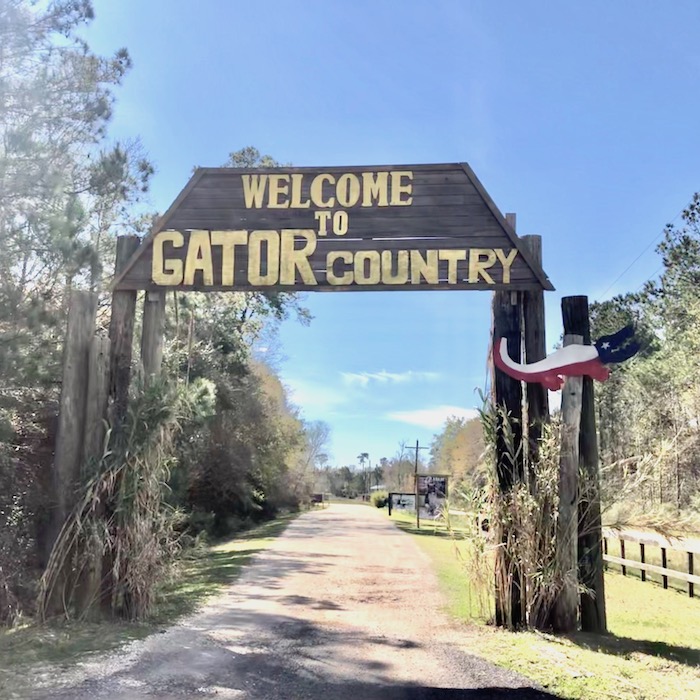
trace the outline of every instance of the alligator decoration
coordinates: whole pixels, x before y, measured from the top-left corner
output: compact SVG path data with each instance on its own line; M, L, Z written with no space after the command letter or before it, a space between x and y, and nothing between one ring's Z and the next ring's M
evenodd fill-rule
M588 376L601 382L607 380L610 374L608 365L624 361L635 355L640 350L640 345L634 338L634 327L629 325L614 334L600 337L593 345L569 345L559 349L544 359L530 364L520 364L513 361L508 354L507 341L504 337L495 342L493 357L496 366L510 377L530 383L540 383L550 390L555 391L562 388L566 376Z

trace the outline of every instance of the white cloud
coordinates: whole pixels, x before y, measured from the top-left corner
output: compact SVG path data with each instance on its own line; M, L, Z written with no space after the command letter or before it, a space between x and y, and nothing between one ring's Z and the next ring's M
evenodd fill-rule
M471 408L466 408L457 406L443 405L434 407L409 411L398 411L387 414L386 418L392 420L430 429L438 429L442 427L447 419L452 416L469 420L478 416L478 410Z
M284 382L289 392L289 398L292 403L311 414L320 411L327 411L349 401L345 392L333 389L326 385L295 379L287 379Z
M341 373L342 379L345 384L351 386L355 386L366 387L372 382L383 384L390 383L405 383L413 381L435 381L441 376L437 373L433 372L408 371L400 373L393 373L382 370L378 372Z

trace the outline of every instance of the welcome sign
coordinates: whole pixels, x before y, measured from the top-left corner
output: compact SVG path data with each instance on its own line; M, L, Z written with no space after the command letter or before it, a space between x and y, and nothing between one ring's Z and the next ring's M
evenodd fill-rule
M174 289L208 291L329 291L415 289L553 289L541 267L532 259L467 164L441 164L437 165L248 169L228 168L200 168L115 281L116 289Z

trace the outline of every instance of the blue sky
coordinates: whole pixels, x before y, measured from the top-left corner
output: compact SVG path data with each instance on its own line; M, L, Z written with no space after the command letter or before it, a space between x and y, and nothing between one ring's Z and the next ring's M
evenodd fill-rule
M699 3L694 0L543 3L536 0L442 0L266 1L95 0L96 20L87 35L94 49L106 53L126 45L135 65L119 92L112 136L140 136L157 169L152 191L152 206L163 212L188 180L193 165L220 166L229 152L251 144L281 161L301 166L469 162L502 212L517 212L517 232L543 236L544 267L557 290L546 295L548 344L555 344L561 332L560 297L586 293L592 301L635 289L659 272L660 260L650 245L700 187L700 89ZM490 322L490 293L456 291L311 294L304 300L315 318L308 328L289 322L280 329L281 373L306 418L331 424L334 462L352 463L360 452L369 452L373 461L394 454L400 439L427 445L447 413L467 414L480 403L474 389L484 387ZM647 248L621 279L617 277Z

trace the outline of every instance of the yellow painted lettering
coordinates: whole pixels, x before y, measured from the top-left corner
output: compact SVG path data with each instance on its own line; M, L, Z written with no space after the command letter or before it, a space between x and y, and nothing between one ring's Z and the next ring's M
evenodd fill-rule
M287 197L289 192L289 175L283 174L269 175L269 189L268 208L289 208L289 199L280 200L280 196Z
M374 173L365 171L362 175L362 207L370 207L376 205L382 207L388 206L388 172L382 172Z
M291 199L290 208L309 208L311 204L310 200L306 198L306 201L301 201L303 177L303 174L297 173L291 175Z
M355 283L361 285L367 285L378 284L381 279L381 259L378 251L359 251L355 254L354 261L354 275Z
M496 261L496 253L491 249L472 248L469 252L469 275L468 280L470 284L479 282L479 276L483 277L484 281L488 284L495 284L494 280L486 270L494 265ZM485 256L485 260L480 259Z
M349 218L347 213L343 209L333 213L333 233L337 235L342 236L346 234L348 230L349 226Z
M211 231L211 244L222 247L221 282L222 286L233 286L235 282L235 247L246 245L248 234L246 230L233 230L229 231Z
M435 250L427 250L425 259L419 250L410 250L411 284L417 285L421 283L421 276L429 284L438 284L439 280L438 257L438 252Z
M332 213L328 211L314 211L314 217L318 224L318 235L322 236L326 236L328 232L328 223L331 218Z
M402 205L407 206L412 204L412 179L413 175L412 171L391 171L391 206L398 206ZM405 199L401 196L405 194L408 195ZM409 181L405 183L401 181L405 179Z
M330 174L318 174L312 181L310 188L310 196L314 206L321 208L332 208L335 204L335 198L331 197L324 201L323 187L323 183L327 182L331 185L335 185L335 178Z
M281 229L280 283L286 285L294 285L296 281L296 271L298 271L303 283L307 285L316 285L317 281L310 263L309 259L316 249L317 242L315 232L310 229ZM301 249L295 250L295 237L303 238L306 242Z
M198 271L202 271L202 284L205 286L213 286L213 268L211 247L209 231L203 230L192 230L190 236L185 264L183 283L186 285L195 285L195 276Z
M334 265L339 260L349 266L353 261L352 253L347 251L333 251L328 253L326 264L326 278L329 284L334 286L343 285L349 285L353 283L353 275L352 271L346 269L342 275L336 275Z
M154 237L152 259L152 281L158 285L181 285L183 277L183 265L182 260L176 258L168 259L164 258L164 247L165 243L170 243L175 248L180 248L184 246L184 235L178 231L166 231L159 233Z
M409 263L409 255L408 251L403 250L396 253L396 271L393 270L393 256L391 251L384 251L381 253L382 271L381 279L382 283L390 285L406 284L408 280L409 270L408 261Z
M357 176L351 173L345 173L338 179L336 187L336 194L339 205L345 208L353 207L359 200L361 192L359 180Z
M456 284L458 280L457 275L458 270L457 263L462 260L466 260L467 256L466 250L456 250L442 249L438 251L438 256L440 260L446 260L448 263L448 271L447 278L448 284Z
M243 185L245 208L261 208L263 204L263 200L268 176L255 174L255 175L241 175Z
M518 252L516 248L514 248L506 255L502 249L495 249L495 253L498 259L502 263L503 269L502 283L507 284L511 282L511 268Z
M276 230L256 230L251 232L248 244L248 282L252 285L267 286L278 284L280 268L280 236ZM266 256L262 255L263 244L265 244Z

